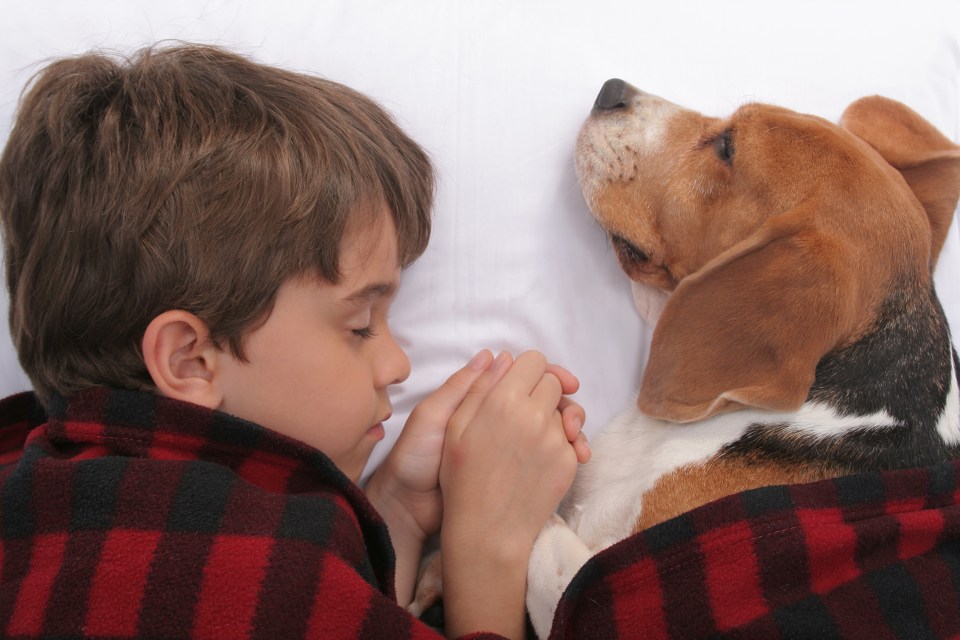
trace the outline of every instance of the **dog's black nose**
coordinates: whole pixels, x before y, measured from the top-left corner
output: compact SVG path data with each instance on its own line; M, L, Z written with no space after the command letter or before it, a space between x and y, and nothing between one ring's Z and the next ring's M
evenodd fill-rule
M624 81L618 78L614 78L606 81L602 87L595 101L594 106L595 109L607 110L618 109L626 107L628 103L627 101L629 85Z

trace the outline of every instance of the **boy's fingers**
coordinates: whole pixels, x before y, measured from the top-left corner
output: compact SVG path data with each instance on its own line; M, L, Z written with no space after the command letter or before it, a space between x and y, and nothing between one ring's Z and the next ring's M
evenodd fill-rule
M489 369L494 357L489 350L483 350L472 358L468 364L453 374L437 389L421 402L417 408L421 413L425 412L435 417L434 420L441 421L445 424L461 404L477 380Z
M585 410L578 404L565 396L559 401L558 408L561 412L564 431L568 441L573 443L580 433L585 422Z
M551 373L544 373L530 395L535 402L541 403L545 406L549 406L553 409L559 410L559 403L563 399L561 383L557 377Z
M568 441L572 444L579 464L585 464L591 458L591 451L586 436L582 431L585 419L585 411L581 406L566 397L562 397L558 406L561 415L564 431Z
M527 351L518 356L506 377L509 378L509 382L504 382L518 392L530 397L544 378L549 366L544 355L536 351ZM558 376L550 376L555 380L559 380Z
M572 444L576 454L578 463L580 464L584 464L588 462L591 456L591 451L585 434L581 433L578 433L577 437Z
M512 356L507 352L501 352L481 375L476 377L465 393L456 410L458 417L457 424L450 423L455 432L451 434L455 437L460 437L457 429L462 430L477 412L482 402L489 392L502 378L510 368L513 362Z
M553 364L547 364L547 371L555 375L561 383L562 389L564 394L573 394L579 389L580 385L579 379L563 367Z
M485 372L474 379L455 411L457 419L451 422L447 434L452 440L459 438L463 430L477 412L489 393L503 380L503 384L546 404L553 404L561 413L565 408L569 413L564 429L565 433L569 430L569 441L573 442L584 420L584 412L578 405L564 398L562 394L575 392L579 387L579 380L563 367L548 363L543 355L535 351L527 351L514 360L508 352L501 352Z

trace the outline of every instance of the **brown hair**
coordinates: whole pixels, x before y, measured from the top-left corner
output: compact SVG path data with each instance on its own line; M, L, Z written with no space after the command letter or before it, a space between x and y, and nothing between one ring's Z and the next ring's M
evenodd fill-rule
M142 334L152 318L169 309L185 309L208 323L213 340L243 359L242 336L268 316L281 284L295 275L314 274L334 284L339 280L340 238L360 215L375 223L385 201L397 226L401 265L406 266L423 252L429 236L434 174L427 156L372 100L338 83L263 65L214 46L182 45L143 49L128 59L97 53L56 61L36 75L22 99L16 121L0 162L0 197L11 329L19 358L41 400L96 385L152 388L141 354Z

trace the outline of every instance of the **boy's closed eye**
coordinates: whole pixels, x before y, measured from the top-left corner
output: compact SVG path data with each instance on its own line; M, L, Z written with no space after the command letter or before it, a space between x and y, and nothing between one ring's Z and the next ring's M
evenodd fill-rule
M374 323L372 306L369 303L364 305L361 309L351 314L345 323L346 330L352 335L364 339L375 336L375 332L373 328Z
M397 283L377 283L365 287L347 297L344 302L351 306L360 305L360 309L348 320L348 328L352 334L364 340L376 337L378 324L386 322L387 313L395 295L397 288Z
M356 329L351 330L353 334L364 340L372 338L377 335L370 325L362 328Z

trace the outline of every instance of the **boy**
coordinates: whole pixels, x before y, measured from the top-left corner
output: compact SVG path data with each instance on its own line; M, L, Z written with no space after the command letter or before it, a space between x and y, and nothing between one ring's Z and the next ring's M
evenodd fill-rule
M410 363L391 335L386 317L404 267L421 254L429 237L433 179L427 156L372 101L339 84L267 67L214 47L188 46L145 50L125 62L94 54L55 62L40 74L24 98L0 165L0 197L11 327L19 357L36 391L6 399L0 409L0 632L15 637L432 637L436 633L406 613L424 540L441 528L447 633L485 632L522 636L526 565L533 539L572 481L577 461L587 459L582 409L564 396L577 390L576 378L532 352L513 358L482 351L413 412L393 450L362 492L355 484L391 412L387 387L407 378Z

